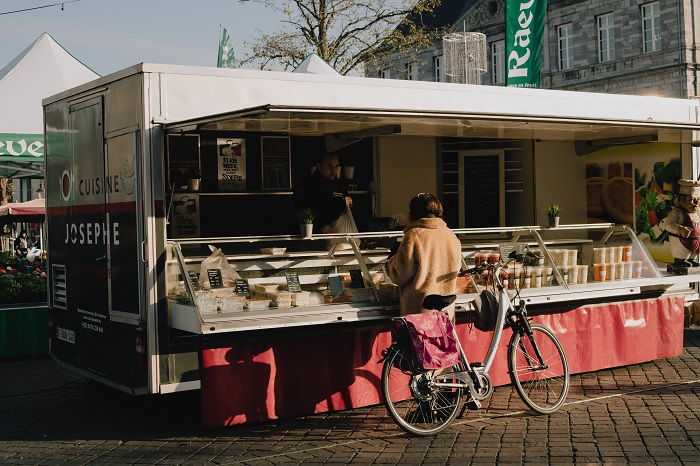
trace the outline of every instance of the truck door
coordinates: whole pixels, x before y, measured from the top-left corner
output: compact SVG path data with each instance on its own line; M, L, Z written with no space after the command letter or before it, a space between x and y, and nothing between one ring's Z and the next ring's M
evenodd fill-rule
M68 314L74 320L76 361L80 367L105 375L109 375L110 333L107 286L108 274L107 247L112 232L106 217L106 186L104 148L102 98L98 97L70 106L69 117L71 132L71 148L70 173L63 172L70 179L68 192L62 193L69 205L64 245L69 252L67 263Z
M138 127L130 127L106 135L106 178L111 181L107 194L107 222L112 231L108 248L109 276L108 280L109 312L111 325L112 355L121 364L114 364L111 370L113 379L123 385L131 387L145 386L147 378L145 354L141 353L142 358L135 357L137 328L145 321L145 317L140 313L145 309L144 300L145 279L142 258L142 220L140 180L140 132Z

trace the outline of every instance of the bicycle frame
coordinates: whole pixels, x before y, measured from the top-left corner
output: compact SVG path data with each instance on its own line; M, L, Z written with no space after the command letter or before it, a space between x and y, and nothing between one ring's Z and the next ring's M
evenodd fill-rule
M450 374L450 376L459 378L463 382L467 383L469 390L475 390L470 376L464 373L474 372L480 383L482 374L488 376L489 370L495 359L505 327L506 319L510 312L514 312L513 304L504 286L500 276L503 269L499 261L493 273L496 287L498 289L499 297L498 301L499 305L495 329L483 363L479 366L472 367L458 338L456 338L462 360L466 367L466 371ZM436 386L459 388L465 388L466 387L451 383L439 382L439 375L435 381Z

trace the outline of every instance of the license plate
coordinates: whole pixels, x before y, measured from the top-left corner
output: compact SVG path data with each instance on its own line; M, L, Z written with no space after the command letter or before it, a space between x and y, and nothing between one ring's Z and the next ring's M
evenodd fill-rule
M59 340L66 341L66 342L74 344L75 342L75 331L59 327L57 327L57 331L56 336Z

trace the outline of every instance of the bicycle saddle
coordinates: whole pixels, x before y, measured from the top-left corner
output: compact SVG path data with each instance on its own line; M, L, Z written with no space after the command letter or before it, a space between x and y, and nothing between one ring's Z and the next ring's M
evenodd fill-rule
M455 294L445 296L436 294L432 294L427 296L426 296L423 302L423 308L430 310L441 310L445 308L451 304L457 299Z

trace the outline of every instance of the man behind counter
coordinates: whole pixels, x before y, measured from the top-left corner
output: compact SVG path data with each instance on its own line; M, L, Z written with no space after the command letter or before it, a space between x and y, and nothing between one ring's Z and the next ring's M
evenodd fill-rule
M352 198L348 196L348 189L346 181L337 177L340 167L338 155L327 153L321 157L317 163L315 172L298 187L295 192L295 203L297 209L312 208L316 214L314 222L314 233L334 233L333 224L345 211L346 205L352 207Z

